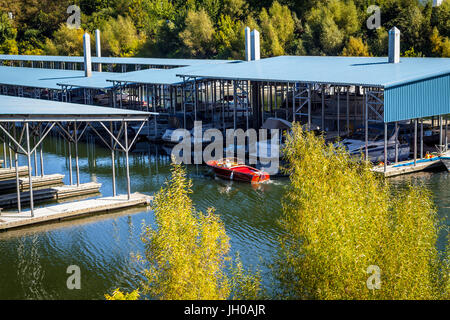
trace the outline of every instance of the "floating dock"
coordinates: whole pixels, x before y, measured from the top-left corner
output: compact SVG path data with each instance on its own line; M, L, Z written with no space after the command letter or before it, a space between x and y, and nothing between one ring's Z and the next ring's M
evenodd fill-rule
M98 193L101 186L101 183L90 182L78 185L71 185L57 186L43 189L33 190L33 200L35 203L48 201L65 199L71 197L75 197L85 195ZM11 207L17 205L17 193L9 193L11 194L0 195L0 208ZM29 190L25 192L21 192L20 197L22 204L30 202L30 195Z
M0 181L3 180L15 179L16 177L16 168L14 167L10 168L0 168ZM20 166L18 169L19 173L19 177L29 176L28 175L28 167L26 166Z
M32 179L33 190L44 187L63 185L63 181L64 175L60 174L50 174L52 175L37 176L33 176ZM10 180L0 180L0 193L16 192L17 187L15 178ZM19 188L21 192L29 190L29 180L27 177L19 178Z
M394 164L388 165L385 173L384 166L378 166L373 168L373 171L377 173L384 174L385 177L392 177L401 175L406 174L418 172L431 169L437 168L443 166L442 161L441 163L440 157L437 156L429 159L418 159L414 165L414 160L409 160L401 162Z
M30 210L19 213L15 212L2 212L0 215L0 231L5 231L10 229L48 222L77 217L82 215L91 214L146 205L150 204L153 197L139 193L134 193L130 195L130 199L125 195L84 200L75 202L71 202L34 209L34 217L32 217Z

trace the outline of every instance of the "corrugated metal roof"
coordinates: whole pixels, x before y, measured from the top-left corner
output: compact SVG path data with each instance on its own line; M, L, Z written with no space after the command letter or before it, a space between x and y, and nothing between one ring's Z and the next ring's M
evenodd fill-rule
M428 78L450 73L450 58L401 58L401 62L397 64L388 63L387 57L339 57L305 56L281 56L256 61L228 64L214 65L188 72L180 72L178 75L219 79L285 82L320 83L328 84L357 85L379 87L389 87Z
M171 69L149 69L132 72L122 73L117 73L107 79L113 81L130 83L149 84L176 85L182 84L183 82L182 78L178 76L178 74L188 72L198 72L198 70L202 70L206 69L210 67L209 65L199 65L197 66L183 67Z
M92 63L117 64L144 65L161 66L189 66L203 64L220 64L229 62L234 60L206 59L180 59L158 58L123 57L98 57L92 56ZM15 61L35 61L52 62L83 63L85 59L81 56L56 56L34 55L8 55L2 54L0 56L0 60Z
M30 68L10 67L0 66L0 85L8 85L47 89L61 89L59 83L73 81L77 81L81 83L85 83L92 82L93 86L95 81L96 88L104 88L102 85L109 87L113 86L110 82L106 82L106 78L114 75L114 73L102 72L92 72L92 76L89 78L84 77L84 71L36 68Z
M146 117L153 113L125 109L113 108L61 102L49 100L34 99L0 95L0 121L3 119L23 117L33 119L41 117L59 117L63 118L72 117L76 118L91 117L125 118L129 117L136 118L136 117L141 118Z
M411 119L450 114L450 75L446 75L425 80L387 88L384 92L384 121L389 122L407 120Z

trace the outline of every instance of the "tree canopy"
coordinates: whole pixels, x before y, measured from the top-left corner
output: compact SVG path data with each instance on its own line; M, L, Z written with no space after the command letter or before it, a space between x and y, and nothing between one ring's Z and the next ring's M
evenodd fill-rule
M434 7L431 0L380 0L375 2L370 0L265 0L261 1L227 0L77 0L73 1L27 0L10 1L0 0L0 50L4 53L31 53L78 54L79 50L75 46L78 42L79 34L86 31L92 33L98 28L103 32L105 55L118 56L191 57L243 59L244 55L244 27L248 26L261 32L261 56L265 57L288 54L331 55L364 55L383 56L387 54L387 31L395 25L402 31L401 42L402 54L441 57L449 57L450 17L450 0L444 0L440 6ZM73 32L62 26L70 15L67 11L68 5L77 4L81 10L81 31ZM379 7L380 25L373 29L369 29L366 22L375 13L367 8L376 3Z

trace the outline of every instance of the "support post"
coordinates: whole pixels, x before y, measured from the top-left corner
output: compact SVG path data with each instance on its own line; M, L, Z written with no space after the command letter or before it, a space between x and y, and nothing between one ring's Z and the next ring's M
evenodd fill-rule
M18 211L20 214L21 210L21 200L20 191L19 174L19 170L18 155L16 151L15 153L15 166L16 182L17 200L17 205ZM14 139L18 140L17 139L16 134L16 128L15 123L13 129Z
M77 187L79 186L80 182L79 165L78 146L78 133L77 135L78 128L76 120L74 123L74 131L75 149L76 167L76 177Z
M113 197L117 196L116 195L116 190L115 171L115 157L114 142L112 136L110 137L111 147L111 151L112 169L112 187ZM113 125L111 121L110 123L110 130L112 134L113 132Z
M387 138L388 132L388 126L386 122L384 124L384 171L386 174L387 168L388 155L387 153L388 145L387 147L388 141L388 136Z
M131 194L130 182L129 163L129 156L128 137L128 122L126 121L124 122L125 138L125 145L126 163L126 167L127 187L127 199L130 200Z
M34 217L34 210L33 191L32 183L31 160L30 144L29 129L29 123L25 122L26 135L27 153L28 170L29 182L30 205L31 216Z
M416 166L417 160L417 127L418 119L415 119L414 122L414 166Z

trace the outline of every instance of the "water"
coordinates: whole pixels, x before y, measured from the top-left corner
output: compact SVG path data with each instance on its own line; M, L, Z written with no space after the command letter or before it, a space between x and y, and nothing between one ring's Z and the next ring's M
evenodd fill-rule
M132 253L142 252L143 248L139 239L142 223L153 223L152 212L144 207L123 212L106 214L0 233L0 299L101 299L115 288L130 290L138 287L140 279L139 273L140 267L132 257ZM281 208L280 201L287 180L275 180L266 185L255 188L247 184L229 182L213 178L204 166L190 166L187 171L193 182L193 200L198 210L214 206L224 222L234 255L238 251L245 266L261 266L264 285L270 288L273 283L269 272L263 261L268 264L277 247L277 238L281 231L276 223ZM144 153L133 153L130 157L130 172L132 183L132 191L150 194L158 191L169 174L169 157L160 150L143 145ZM80 146L80 172L81 182L96 181L102 183L101 192L103 196L112 196L110 154L108 150L91 144ZM426 185L432 190L444 224L449 225L450 197L450 178L447 172L418 174L394 179L394 183L400 185L411 179ZM65 173L65 183L69 183L68 164L65 154L65 146L59 139L48 138L44 147L45 173ZM65 284L69 275L65 272L70 265L78 265L81 270L81 290L69 290ZM125 162L123 157L118 159L121 165L116 168L118 193L126 193ZM444 248L445 234L444 230L440 235L439 249ZM21 165L25 165L25 159L21 159Z

